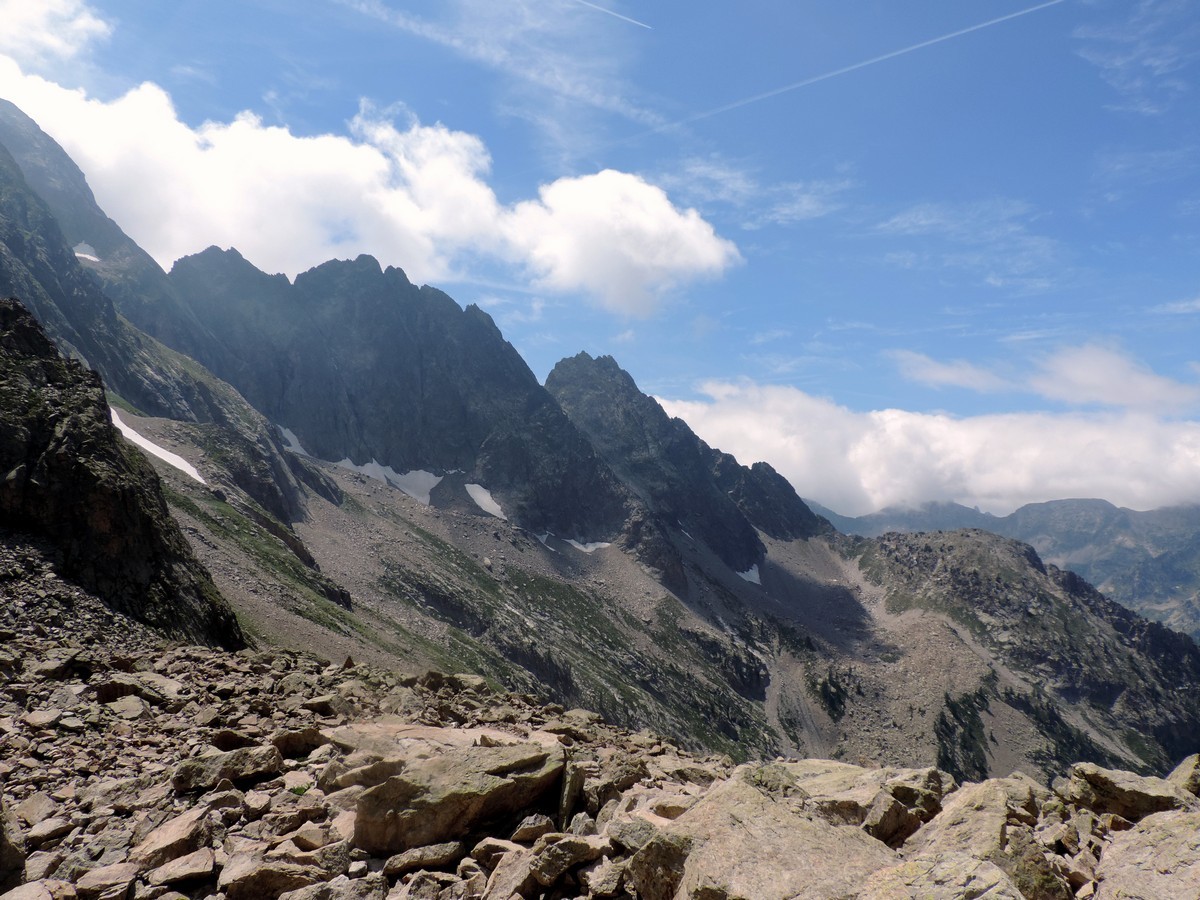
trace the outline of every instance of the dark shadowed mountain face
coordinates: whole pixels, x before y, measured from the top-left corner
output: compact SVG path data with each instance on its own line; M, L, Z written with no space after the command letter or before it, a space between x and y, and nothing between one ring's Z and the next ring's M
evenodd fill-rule
M1171 507L1143 512L1121 508L1100 499L1069 499L1025 505L1007 516L994 516L955 504L932 503L909 509L889 509L857 518L827 513L836 526L845 533L876 536L889 532L916 532L974 527L1030 543L1048 562L1075 572L1126 607L1200 639L1200 506Z
M574 422L587 435L613 470L667 522L699 538L736 572L745 572L762 560L763 548L755 527L778 539L809 537L827 529L779 475L763 463L747 469L730 456L708 448L681 419L668 417L656 400L642 393L629 375L609 355L598 358L582 353L559 362L547 378L546 387Z
M0 471L7 473L0 485L0 528L48 540L58 554L63 575L97 594L110 606L171 636L235 648L245 643L233 614L193 555L167 509L152 467L138 452L126 448L112 425L100 378L76 362L63 359L30 313L14 299L0 302L0 404L6 422L0 432Z
M119 312L139 329L148 332L178 350L193 355L195 341L204 334L174 292L160 266L99 208L82 172L61 147L13 104L0 98L0 143L10 152L30 188L52 214L68 248L85 243L95 250L96 259L83 262L98 278Z
M367 463L374 460L399 472L423 470L440 474L457 472L497 493L510 517L529 528L584 540L608 540L621 533L636 505L543 388L488 315L473 305L463 309L440 290L412 285L399 268L382 269L372 257L328 262L289 281L262 273L235 252L212 248L176 263L170 280L218 344L201 351L201 361L233 384L267 416L295 433L306 450L319 458Z

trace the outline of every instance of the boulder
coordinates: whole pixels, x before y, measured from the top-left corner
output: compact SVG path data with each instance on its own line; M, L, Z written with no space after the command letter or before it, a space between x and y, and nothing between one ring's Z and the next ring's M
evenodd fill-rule
M833 824L849 824L861 826L872 836L895 848L941 810L943 798L956 788L953 777L935 768L913 769L878 768L869 769L829 760L809 759L781 764L802 791L808 794L814 807Z
M207 845L211 831L207 807L196 807L166 822L151 832L133 849L130 859L146 869L157 868L168 862L192 853Z
M216 752L186 760L176 768L171 784L178 793L189 793L213 788L221 781L227 779L236 785L245 786L259 782L279 774L283 764L282 755L274 746L257 746L237 749L226 752Z
M1167 777L1167 781L1194 795L1200 795L1200 754L1193 754L1181 762Z
M124 900L139 872L139 866L134 863L117 863L90 870L85 873L75 884L78 895L85 900Z
M943 855L948 859L958 855L993 863L1006 874L1017 890L1038 897L1071 897L1072 893L1057 861L1036 839L1034 827L1038 822L1039 807L1051 797L1045 788L1020 772L1004 778L966 784L946 799L943 810L906 842L904 849L909 858L932 862Z
M759 900L852 896L871 873L899 862L895 853L857 827L835 825L806 809L806 796L781 766L741 766L728 781L713 788L697 804L657 833L629 862L625 878L645 900L670 900L676 896L713 898L753 897Z
M1101 857L1096 873L1099 885L1096 900L1161 900L1165 898L1200 898L1200 812L1169 811L1146 816L1132 829L1114 834L1110 844Z
M538 743L523 743L498 746L447 749L435 755L411 760L405 771L362 793L357 803L353 844L375 855L395 854L414 847L460 839L483 822L515 813L535 805L547 792L556 787L564 765L563 749Z
M1135 823L1149 814L1171 810L1200 811L1200 798L1175 781L1161 778L1136 775L1130 772L1108 769L1089 763L1077 763L1071 767L1066 778L1055 779L1054 789L1066 802L1087 808L1100 815L1114 814Z
M326 877L319 868L284 861L268 860L258 853L248 852L233 855L222 869L218 882L218 888L225 893L228 900L260 900L267 897L277 897L285 892L292 891L323 881Z
M923 854L892 867L883 869L868 877L856 900L960 900L964 898L986 898L990 900L1026 900L1025 895L1020 892L1005 873L993 863L976 859L961 852Z

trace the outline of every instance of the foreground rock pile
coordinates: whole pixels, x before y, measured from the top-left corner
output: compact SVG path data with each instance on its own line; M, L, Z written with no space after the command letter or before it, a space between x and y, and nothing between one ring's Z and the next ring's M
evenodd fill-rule
M772 898L1163 898L1200 896L1200 762L1193 756L1165 780L1078 765L1050 790L1021 775L962 786L937 769L868 769L820 759L734 766L726 759L692 757L650 735L617 731L586 712L536 704L530 698L492 693L480 678L435 674L410 679L285 652L222 652L187 646L163 646L151 633L50 576L36 550L0 552L0 582L8 591L0 619L0 819L0 896L5 900L80 898L348 900L566 898L765 900Z

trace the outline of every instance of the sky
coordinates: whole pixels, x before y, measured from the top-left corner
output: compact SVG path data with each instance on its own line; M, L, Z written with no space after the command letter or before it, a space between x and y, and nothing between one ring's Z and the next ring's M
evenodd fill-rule
M207 0L0 0L0 93L34 118L82 167L103 209L164 266L208 246L235 247L259 268L292 276L328 259L369 254L490 313L541 380L562 356L612 354L665 409L745 463L766 459L802 493L846 515L940 499L1003 514L1026 502L1097 496L1136 510L1200 500L1200 8L1194 0L916 0L709 3L561 0Z

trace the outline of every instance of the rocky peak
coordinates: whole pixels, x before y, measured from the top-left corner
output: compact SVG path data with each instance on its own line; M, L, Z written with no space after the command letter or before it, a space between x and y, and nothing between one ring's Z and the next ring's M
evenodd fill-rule
M663 520L704 541L730 568L742 573L761 561L764 551L752 521L738 505L741 500L760 522L774 529L815 533L816 521L809 512L810 525L801 524L799 498L768 500L762 495L770 476L764 469L755 474L701 441L682 420L670 418L654 399L642 393L630 375L611 357L582 353L559 362L547 378L546 387L578 428L586 434L609 465Z
M0 301L0 407L5 410L6 427L0 432L0 472L7 473L0 484L0 528L48 540L58 555L63 575L98 593L111 606L170 635L228 646L240 646L244 641L232 612L194 558L168 511L154 471L138 451L124 445L111 423L101 379L75 361L63 359L32 315L15 299Z

